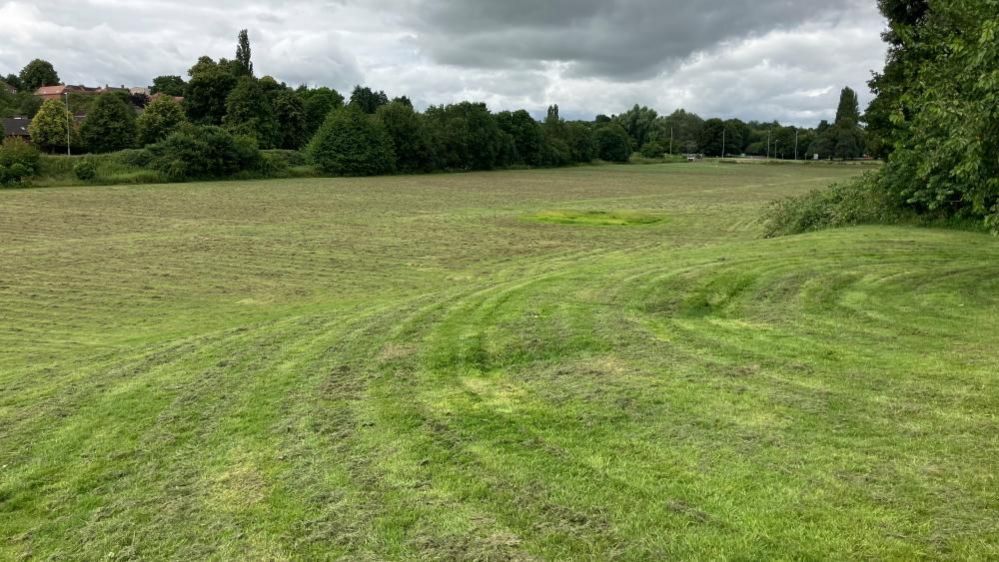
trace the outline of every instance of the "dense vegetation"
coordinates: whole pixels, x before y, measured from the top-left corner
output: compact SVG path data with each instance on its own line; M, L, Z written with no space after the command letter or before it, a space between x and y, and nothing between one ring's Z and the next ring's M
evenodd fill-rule
M702 153L713 156L746 154L779 158L854 158L863 154L865 142L854 92L846 88L835 125L821 124L816 130L737 120L705 119L681 109L663 118L653 109L637 106L617 116L599 116L592 122L563 120L555 104L540 123L524 110L493 113L482 103L462 102L416 111L407 96L392 99L384 92L357 85L348 98L329 88L290 87L268 76L255 77L248 32L240 31L235 59L201 57L188 71L187 80L179 76L159 76L152 80L153 98L114 90L98 95L73 92L63 101L52 100L43 105L30 93L36 84L58 82L56 71L46 61L33 61L19 75L5 78L12 88L0 87L0 115L27 115L36 121L31 130L34 143L47 152L101 153L147 147L163 162L163 154L189 144L195 127L220 127L248 148L250 139L260 149L300 150L316 157L318 144L347 151L336 155L323 150L324 159L313 163L324 174L353 175L385 173L391 170L407 173L523 167L555 167L590 162L597 158L612 162L626 162L637 152L647 159L662 160L667 154ZM362 147L328 142L333 137L347 138L356 135L359 122L329 118L345 107L374 118L364 120L365 126L386 132L394 156L388 159L381 133L363 137L374 144ZM233 169L219 160L219 168L207 169L203 165L173 166L167 177L176 180L221 177ZM361 155L380 154L381 162L358 163ZM66 118L66 102L74 115L86 115L82 121ZM183 136L162 147L174 133ZM215 136L218 132L207 128L203 135ZM171 158L179 163L180 152ZM199 175L181 174L182 169ZM329 129L344 126L343 132Z
M925 221L978 221L999 232L999 45L999 0L934 0L927 2L881 0L879 4L890 25L884 39L891 45L885 70L871 81L877 95L866 115L880 152L888 155L883 170L851 188L841 187L829 194L813 194L802 200L777 202L767 217L773 233L804 231L819 226L839 226L905 216ZM849 189L878 207L858 215L851 211L857 201L836 194ZM826 219L813 220L819 214Z

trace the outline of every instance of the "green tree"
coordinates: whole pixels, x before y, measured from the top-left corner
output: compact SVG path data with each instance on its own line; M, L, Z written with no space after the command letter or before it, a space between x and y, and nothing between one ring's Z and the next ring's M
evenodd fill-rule
M431 106L426 113L428 124L435 142L435 151L441 164L445 169L458 170L488 170L506 164L505 157L512 151L513 143L512 139L500 129L495 116L491 114L484 103L463 102L445 106Z
M171 97L160 97L147 106L145 110L137 119L139 142L143 146L156 143L163 140L187 122L182 106Z
M847 119L851 120L855 124L859 123L860 117L859 100L856 92L848 87L844 87L841 94L836 116L835 122L839 123Z
M656 120L651 134L653 140L657 140L669 149L672 145L672 153L677 154L685 152L696 152L698 148L698 142L701 137L701 130L704 126L704 120L696 114L688 112L682 109L678 109L672 115Z
M569 147L571 157L574 162L583 163L590 163L596 156L596 148L594 134L592 127L586 123L574 122L570 122L566 124L566 141Z
M716 118L705 120L698 142L701 152L705 155L711 157L717 157L722 155L723 143L727 144L727 135L724 121Z
M109 93L98 96L91 111L87 116L81 128L82 141L89 151L96 153L105 153L134 147L137 139L137 131L135 110L123 101L121 97Z
M364 113L354 106L332 112L312 140L308 148L308 152L319 170L326 174L341 176L370 176L390 173L394 171L395 157L392 140L378 119Z
M300 88L297 94L304 99L306 119L306 134L310 139L323 123L331 112L342 107L344 103L344 97L336 91L327 87L322 87L315 89Z
M153 94L161 94L176 97L181 97L185 95L186 83L181 76L171 75L155 77L150 91Z
M901 203L918 211L948 216L982 217L999 232L999 128L999 4L999 0L937 0L918 19L918 33L913 33L909 25L889 18L890 30L886 37L900 36L904 48L917 50L920 55L909 62L916 67L909 70L919 80L909 80L885 95L891 100L897 95L900 102L890 114L892 151L883 170L882 183Z
M254 72L253 65L251 58L251 52L250 43L248 35L248 30L244 29L238 33L238 43L236 52L235 61L238 65L239 71L239 75L246 76L253 76Z
M297 150L303 147L309 140L305 104L296 92L289 90L285 90L276 94L273 100L274 115L278 126L278 146L284 149Z
M52 64L50 62L40 59L35 59L26 65L21 71L19 77L23 89L33 92L42 86L60 85L60 79Z
M929 0L878 0L878 6L888 22L888 30L882 36L889 46L885 67L880 73L876 73L868 84L875 96L864 115L868 135L872 137L870 143L876 151L875 156L885 157L892 151L898 130L892 120L892 115L897 113L912 118L913 110L905 94L919 79L919 72L923 65L933 54L932 47L922 40L922 29L929 16L930 4Z
M194 123L220 125L227 112L227 99L237 83L237 78L231 73L231 66L227 61L223 60L218 63L208 57L202 57L189 71L190 80L186 86L184 104L189 119Z
M76 122L69 113L61 100L47 100L42 105L29 125L29 131L33 144L51 152L60 152L66 149L68 140L72 148L80 148L80 135Z
M414 111L412 107L401 101L397 101L381 107L377 111L376 116L392 141L395 157L395 166L398 171L406 173L431 172L435 166L435 159L432 140L422 115Z
M9 74L1 80L16 90L20 90L24 89L23 83L21 81L19 76L14 74Z
M526 110L520 110L515 112L502 112L496 115L496 119L500 129L510 135L513 140L514 153L510 157L511 163L518 163L533 166L540 166L548 163L545 149L546 133ZM554 106L554 119L549 109L549 119L559 120L557 106ZM557 139L557 131L550 134Z
M280 133L279 126L269 99L264 93L257 80L249 76L243 76L228 97L226 103L227 110L223 122L224 126L234 134L250 136L256 139L259 146L266 149L275 147L280 141Z
M614 120L626 130L631 138L633 146L642 146L649 140L655 140L650 137L658 116L656 111L647 107L635 105L631 110L616 117Z
M595 133L595 142L597 155L600 159L611 162L623 163L628 162L632 153L631 138L625 129L616 123L611 123L598 127Z
M389 99L383 90L376 92L367 87L356 86L352 93L349 105L355 107L368 114L374 114L380 106L385 105L389 103Z

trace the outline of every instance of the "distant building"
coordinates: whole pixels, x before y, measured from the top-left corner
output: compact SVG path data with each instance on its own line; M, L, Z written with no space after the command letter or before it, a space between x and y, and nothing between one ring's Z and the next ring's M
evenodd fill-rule
M30 135L28 131L28 127L32 120L27 117L14 117L10 118L5 118L0 121L4 138L13 137L19 138L30 141Z
M69 93L82 94L97 94L102 91L97 88L90 88L85 86L67 85L56 85L54 86L44 86L35 91L35 95L43 100L60 99L65 95Z

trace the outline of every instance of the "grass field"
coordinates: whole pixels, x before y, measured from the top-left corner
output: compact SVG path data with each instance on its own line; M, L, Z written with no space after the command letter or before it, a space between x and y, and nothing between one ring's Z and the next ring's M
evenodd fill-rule
M816 188L858 173L850 167L729 165L703 163L388 178L11 190L0 192L0 559L344 559L348 560L999 559L999 241L981 233L867 226L764 241L756 217L767 200Z

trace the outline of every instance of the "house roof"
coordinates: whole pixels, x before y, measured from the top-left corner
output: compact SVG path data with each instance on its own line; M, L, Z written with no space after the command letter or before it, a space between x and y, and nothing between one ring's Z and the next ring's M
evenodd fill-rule
M28 132L28 127L31 122L31 119L24 117L15 117L13 118L7 118L0 120L2 123L3 136L19 136L23 137L30 136Z

